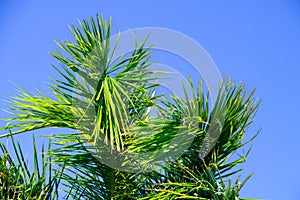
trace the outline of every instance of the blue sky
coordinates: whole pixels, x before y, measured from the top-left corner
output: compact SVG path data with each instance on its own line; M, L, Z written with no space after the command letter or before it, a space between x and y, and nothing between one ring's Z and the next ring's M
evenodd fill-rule
M17 91L9 81L13 82L32 93L36 87L47 92L50 88L45 84L51 76L56 76L55 71L49 66L56 61L47 52L55 50L54 40L60 41L70 36L67 25L77 23L77 19L93 16L97 13L103 13L106 18L112 15L114 34L118 30L124 31L133 28L151 26L170 28L181 32L193 38L205 48L216 64L222 74L226 74L239 81L243 81L249 89L257 88L256 97L263 99L253 127L249 130L251 135L256 129L262 128L261 134L254 141L252 150L245 165L246 169L245 173L254 171L254 175L249 181L242 192L242 196L279 200L285 199L292 200L300 199L299 184L300 175L298 158L300 153L299 147L300 133L298 112L300 111L298 103L300 95L299 89L300 55L300 2L296 0L255 0L242 2L237 0L219 1L170 1L166 0L162 1L155 0L149 1L119 1L115 0L107 1L74 1L66 0L36 1L30 0L26 2L14 0L10 1L0 1L0 99L6 99ZM21 141L25 146L29 141L28 136L20 136ZM8 106L1 101L1 109ZM0 117L8 115L0 110Z

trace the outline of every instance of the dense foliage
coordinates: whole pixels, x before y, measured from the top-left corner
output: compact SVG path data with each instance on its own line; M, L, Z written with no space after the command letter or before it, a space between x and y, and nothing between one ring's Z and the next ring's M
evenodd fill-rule
M61 76L61 79L53 79L50 85L54 99L39 91L32 95L21 89L19 94L9 100L12 117L5 120L9 123L2 129L8 132L1 137L9 137L13 139L16 134L47 128L69 128L72 132L48 136L53 147L44 151L40 160L34 147L34 170L30 172L24 159L20 145L13 143L17 159L13 160L3 144L0 145L2 152L0 159L0 194L3 199L125 199L240 199L239 192L251 175L241 180L232 180L231 177L242 170L237 165L245 161L249 151L242 155L234 153L246 144L243 140L246 131L251 124L259 103L253 99L253 92L248 93L243 86L229 80L224 80L214 108L209 107L209 94L205 92L201 80L195 85L190 77L188 87L192 88L192 95L181 98L174 96L157 95L155 91L159 84L155 81L157 74L149 69L152 48L145 46L145 41L136 44L136 50L113 60L115 46L110 43L111 21L107 22L101 15L81 22L79 28L71 25L71 31L75 40L57 43L60 49L50 55L58 60L60 66L53 66ZM200 150L205 142L212 144L204 158L199 156ZM183 141L175 145L169 145L178 133ZM208 130L221 133L217 139L208 134ZM157 160L162 149L164 150L165 161ZM172 158L172 153L183 150L178 158ZM158 111L155 116L149 111L155 107ZM188 148L180 149L184 144L188 144ZM249 138L255 138L255 133ZM121 169L125 166L126 170Z

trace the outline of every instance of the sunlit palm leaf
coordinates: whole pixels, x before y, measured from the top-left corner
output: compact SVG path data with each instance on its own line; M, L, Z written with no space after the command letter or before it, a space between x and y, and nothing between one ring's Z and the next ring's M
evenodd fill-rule
M9 111L16 117L6 119L11 122L6 125L6 129L11 129L13 134L44 128L53 127L59 127L75 129L79 131L91 143L96 144L99 138L104 138L105 144L109 144L112 150L116 148L118 150L124 149L123 133L134 120L143 118L144 112L149 106L153 105L153 89L157 84L152 83L151 72L148 68L151 63L149 61L150 56L149 48L144 46L145 41L140 44L129 56L122 56L115 62L110 60L113 55L114 47L110 48L110 38L111 20L108 24L102 16L97 16L96 19L91 18L90 22L84 20L80 25L80 29L72 25L71 30L76 42L69 41L56 44L69 56L65 56L58 51L52 54L61 63L61 68L55 67L64 80L55 80L50 84L56 100L51 99L40 92L33 96L20 89L20 94L8 102L14 107Z

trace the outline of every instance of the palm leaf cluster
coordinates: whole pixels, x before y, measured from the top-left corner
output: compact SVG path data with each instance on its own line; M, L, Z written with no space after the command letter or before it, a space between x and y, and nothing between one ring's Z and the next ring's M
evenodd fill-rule
M69 128L71 132L49 136L55 147L47 150L47 160L43 159L43 170L46 166L56 165L47 173L56 172L45 186L44 171L41 176L37 168L32 172L33 176L25 170L24 159L18 159L19 164L15 164L2 144L3 155L1 159L1 172L13 186L23 185L34 180L41 182L39 190L40 194L48 188L50 192L66 199L226 199L239 199L239 192L251 175L242 180L231 180L231 177L242 170L236 166L244 162L249 152L236 156L235 152L252 140L243 143L243 138L253 119L259 103L253 99L253 92L248 93L243 86L224 78L215 107L209 108L209 93L204 93L202 81L195 85L190 77L189 82L192 92L192 97L179 98L175 95L169 97L155 94L155 90L160 85L154 81L157 74L149 69L151 52L151 47L144 46L146 40L136 43L135 51L113 58L117 43L111 45L111 19L108 23L102 16L97 16L88 20L83 20L78 27L70 26L74 39L69 41L57 42L59 50L51 54L61 65L54 67L62 79L53 79L50 84L51 90L55 98L51 98L40 91L32 96L20 88L20 93L9 100L12 116L4 129L9 131L4 137L44 128ZM7 195L10 191L20 191L6 186L4 191ZM19 155L23 155L20 148L14 148ZM57 192L57 182L62 186L60 192ZM4 163L8 160L11 168L6 168ZM150 113L153 108L159 111L154 115ZM183 85L185 92L187 86ZM34 159L38 164L36 155ZM35 191L33 186L31 192Z
M50 145L46 151L43 144L42 149L41 159L38 158L38 154L34 137L33 138L33 164L27 164L21 146L12 137L11 140L12 146L15 153L13 157L4 144L0 142L0 147L2 155L3 155L0 159L0 199L32 199L41 200L58 199L58 188L60 180L60 174L57 169L53 169L51 164L49 155L45 153L50 150ZM29 170L33 167L33 171ZM15 157L16 163L14 160Z

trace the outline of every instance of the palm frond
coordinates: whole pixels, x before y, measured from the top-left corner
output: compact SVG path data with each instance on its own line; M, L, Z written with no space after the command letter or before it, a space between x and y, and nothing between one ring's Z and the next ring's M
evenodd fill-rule
M80 131L90 143L97 144L99 138L104 138L106 145L110 145L111 150L117 149L119 151L124 149L124 139L122 135L135 120L145 117L145 110L154 104L154 100L153 91L157 85L151 81L153 78L149 69L150 49L144 46L146 41L136 44L137 48L129 56L123 55L114 61L112 60L115 46L110 47L110 41L111 21L106 22L103 16L96 15L96 19L84 20L80 24L80 28L71 25L71 30L76 42L68 41L57 43L63 53L59 51L51 54L60 62L61 68L54 67L58 73L62 76L63 80L58 80L54 79L50 84L52 91L56 98L56 100L47 97L40 91L35 95L30 95L20 88L20 94L8 101L12 106L11 113L14 117L5 119L9 122L5 128L12 130L12 134L16 134L42 128L57 127L69 128Z
M51 160L44 148L42 145L42 154L41 158L39 158L36 146L35 138L33 136L33 153L34 157L32 165L28 165L23 155L21 146L11 137L12 144L15 155L11 155L4 144L0 142L0 148L2 156L0 156L0 199L32 199L43 200L58 199L59 192L60 174L59 170L52 168ZM50 150L50 144L49 142L48 151ZM30 170L31 166L33 166L33 170ZM14 162L14 156L17 159Z

